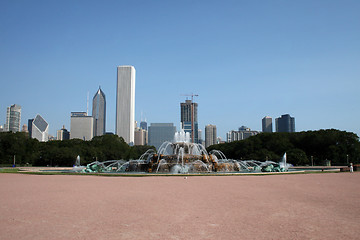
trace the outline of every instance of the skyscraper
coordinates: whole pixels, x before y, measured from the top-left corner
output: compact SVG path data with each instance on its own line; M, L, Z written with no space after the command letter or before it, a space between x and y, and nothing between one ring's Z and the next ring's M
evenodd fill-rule
M285 114L280 117L275 119L276 131L277 132L295 132L295 118L290 116L289 114Z
M140 128L144 130L148 130L147 125L146 118L145 120L140 122Z
M132 145L134 142L135 118L135 68L132 66L118 66L117 69L117 76L116 113L116 120L115 133L119 136L123 138L128 144Z
M7 114L6 118L5 131L18 132L20 131L21 117L21 106L15 104L7 108Z
M168 141L173 141L175 136L176 128L173 123L151 123L149 127L148 126L148 131L149 145L155 146L157 150L159 148L163 142Z
M205 146L205 142L202 138L202 129L198 129L198 144L201 144Z
M91 140L93 138L94 134L93 135L94 130L93 123L93 117L91 116L87 116L87 112L72 112L71 115L71 122L70 129L71 127L70 134L70 139L75 139L75 138L84 140L85 141Z
M198 125L197 110L198 104L193 102L192 100L186 100L185 103L180 103L181 109L181 126L184 130L185 132L189 132L190 134L191 142L198 143Z
M57 131L57 140L61 140L61 141L65 140L69 140L70 138L70 133L65 127L64 125L63 128Z
M262 120L262 131L265 132L273 132L272 123L272 118L268 116L265 116Z
M217 129L215 125L210 125L212 124L205 126L205 146L206 148L217 143Z
M34 119L28 119L28 129L30 139L32 135L32 121L33 123Z
M98 90L96 93L93 98L93 102L92 115L94 119L94 136L101 136L105 134L106 126L106 98L104 93L101 89L100 86Z
M49 126L47 122L39 115L37 115L33 120L31 123L31 138L37 139L38 141L42 142L46 142L48 141L49 133L48 135L49 127Z
M137 128L136 126L135 130L134 141L134 145L147 145L148 141L148 134L147 130L141 128Z

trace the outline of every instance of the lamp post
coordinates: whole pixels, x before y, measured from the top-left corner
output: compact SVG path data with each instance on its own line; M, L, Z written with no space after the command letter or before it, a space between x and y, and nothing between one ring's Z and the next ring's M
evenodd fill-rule
M349 155L347 153L346 157L347 155L347 165L349 165Z

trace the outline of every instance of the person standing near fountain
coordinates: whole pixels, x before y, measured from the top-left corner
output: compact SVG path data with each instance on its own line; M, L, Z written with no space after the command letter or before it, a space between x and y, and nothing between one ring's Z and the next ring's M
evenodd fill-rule
M350 168L349 166L350 170L350 173L354 172L353 171L353 165L354 164L350 163Z

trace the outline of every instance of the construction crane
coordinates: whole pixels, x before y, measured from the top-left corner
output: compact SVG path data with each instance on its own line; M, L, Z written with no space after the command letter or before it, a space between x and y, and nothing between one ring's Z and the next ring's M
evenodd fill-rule
M196 97L200 96L197 94L190 93L192 94L183 94L180 96L191 96L191 100L193 103L193 98Z
M193 101L194 97L198 97L200 95L196 94L190 93L192 94L183 94L180 96L191 96L191 139L193 144L194 142L194 135L195 137L194 130L194 103Z

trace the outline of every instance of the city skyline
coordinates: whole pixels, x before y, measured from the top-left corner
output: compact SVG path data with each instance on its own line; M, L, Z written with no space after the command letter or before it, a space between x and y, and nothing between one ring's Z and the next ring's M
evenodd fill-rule
M211 123L217 126L218 135L225 139L226 133L243 125L255 130L262 130L261 119L267 115L275 118L287 113L296 117L296 131L303 131L333 128L353 132L359 135L358 119L360 115L354 104L359 101L360 49L358 43L360 39L360 3L356 1L317 1L285 2L279 1L258 3L237 1L227 1L221 4L210 1L171 3L164 1L142 4L114 2L110 4L63 1L57 4L48 2L24 2L20 4L10 1L2 4L0 19L0 29L3 34L0 40L0 75L3 92L0 96L0 125L5 125L6 107L16 104L22 105L21 126L38 113L49 123L49 134L56 136L56 131L64 126L70 130L70 115L72 111L86 111L87 93L95 91L100 84L106 94L107 102L106 131L115 133L116 85L116 66L129 64L135 66L137 74L135 120L140 121L140 112L144 113L149 123L172 122L179 128L180 111L179 103L187 99L182 94L198 93L196 101L199 105L199 129L204 130L206 125ZM33 94L39 90L41 85L41 94Z

